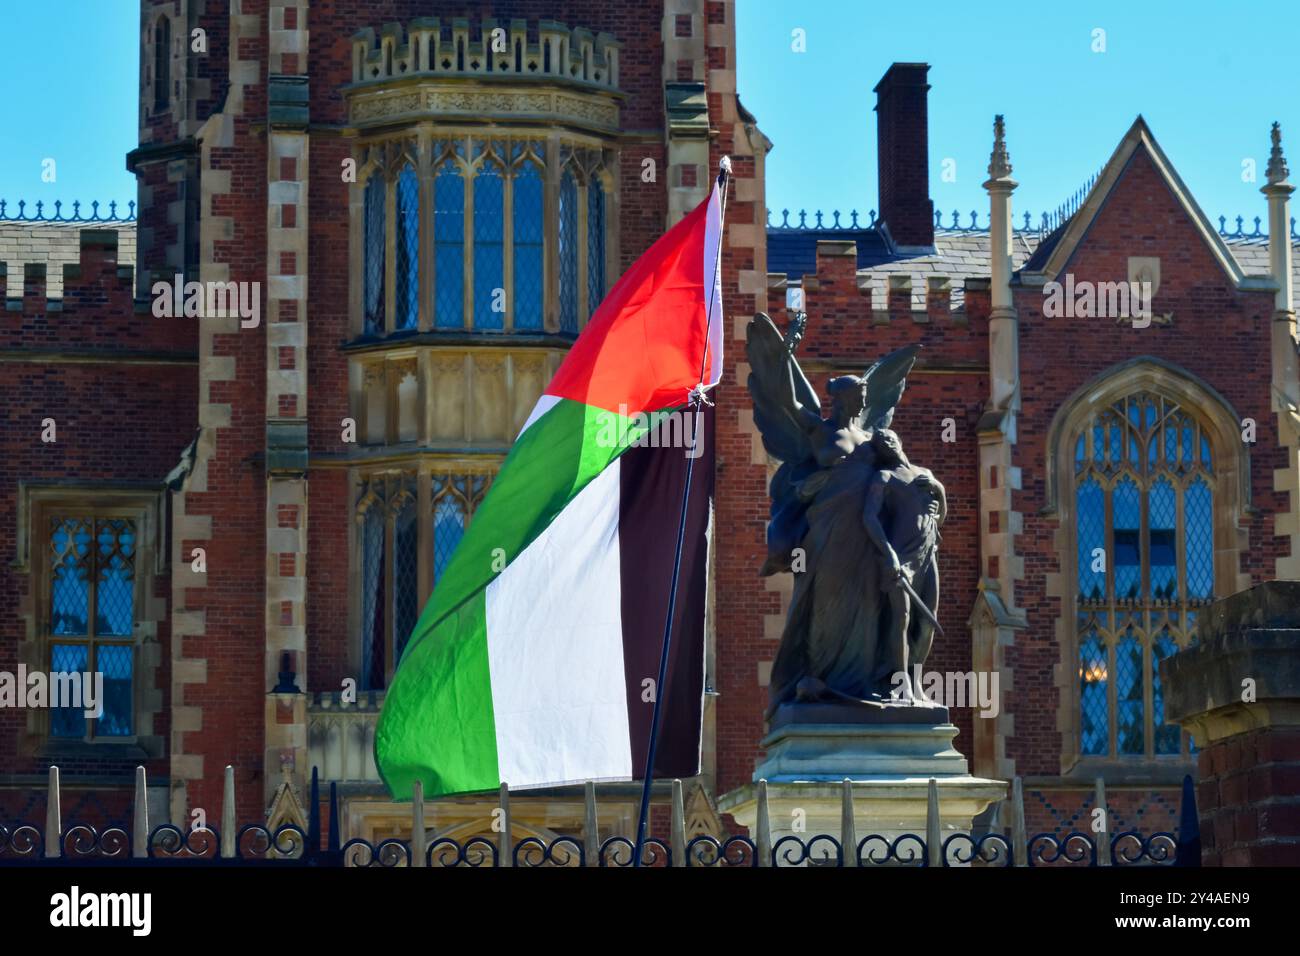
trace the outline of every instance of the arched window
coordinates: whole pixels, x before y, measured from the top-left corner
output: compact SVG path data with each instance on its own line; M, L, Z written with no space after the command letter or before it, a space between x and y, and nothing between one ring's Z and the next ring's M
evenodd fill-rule
M448 157L439 167L434 179L435 306L435 325L439 328L464 328L464 265L465 187L459 164L454 158Z
M605 236L605 192L599 176L591 174L587 187L587 204L588 210L587 221L588 305L589 315L594 313L605 296L605 278L603 268L605 260L604 250Z
M154 61L154 96L153 109L155 113L163 112L169 108L171 87L170 74L170 20L166 17L161 17L155 26L153 47Z
M414 166L407 162L397 180L396 293L396 321L398 330L412 330L418 328L419 278L419 182Z
M1168 395L1140 387L1093 409L1085 420L1076 422L1072 435L1072 530L1075 543L1079 754L1086 757L1150 757L1185 753L1178 727L1164 723L1158 663L1192 641L1198 612L1214 598L1214 511L1217 482L1213 432L1204 419Z
M513 184L513 223L514 327L521 330L541 331L543 327L543 181L540 166L532 160L527 160L517 169Z
M474 292L474 328L486 330L501 330L504 326L505 300L504 277L504 182L501 167L493 159L485 159L474 177L474 234L473 238Z
M577 333L578 328L578 191L575 177L571 168L566 168L561 178L559 193L559 226L558 235L560 327L561 331Z
M385 330L385 215L386 187L383 175L377 169L369 176L364 195L364 307L365 331L369 334L379 334Z

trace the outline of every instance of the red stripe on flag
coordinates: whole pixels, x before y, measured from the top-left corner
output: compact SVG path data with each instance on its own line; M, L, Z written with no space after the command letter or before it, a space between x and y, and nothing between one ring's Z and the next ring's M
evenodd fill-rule
M690 389L699 382L706 338L704 271L704 247L710 200L706 199L643 254L615 285L573 345L545 393L628 415L684 405Z

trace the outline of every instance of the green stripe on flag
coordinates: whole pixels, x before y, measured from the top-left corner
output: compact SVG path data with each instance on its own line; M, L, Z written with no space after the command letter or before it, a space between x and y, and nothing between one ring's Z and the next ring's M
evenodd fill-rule
M376 764L394 799L409 799L415 779L422 779L428 796L495 788L500 784L487 648L485 589L556 517L582 489L649 428L645 416L625 416L563 398L520 435L470 523L410 637L386 697L375 738Z

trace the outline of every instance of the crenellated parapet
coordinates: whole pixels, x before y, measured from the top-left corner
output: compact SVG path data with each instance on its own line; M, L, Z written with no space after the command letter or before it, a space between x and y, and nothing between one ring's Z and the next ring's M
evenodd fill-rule
M583 83L610 89L618 88L618 42L610 35L543 20L537 24L531 40L527 21L484 19L475 36L469 18L417 18L405 30L400 23L386 23L378 35L369 27L353 35L353 83L361 83L397 79L420 74L439 76L486 76L524 78Z
M378 34L370 27L353 34L352 83L345 89L351 122L361 129L428 118L454 121L458 119L561 123L598 132L617 129L621 94L618 89L619 43L610 35L548 21L531 24L523 20L499 21L491 18L472 26L470 19L419 18L406 27L398 23L387 23Z
M134 269L130 263L119 262L119 232L111 228L86 228L79 230L77 262L54 263L61 273L61 295L51 295L50 266L45 262L23 262L21 272L0 261L0 349L16 353L98 353L102 350L121 356L178 355L190 362L195 349L197 319L156 317L148 300L137 300L133 283Z

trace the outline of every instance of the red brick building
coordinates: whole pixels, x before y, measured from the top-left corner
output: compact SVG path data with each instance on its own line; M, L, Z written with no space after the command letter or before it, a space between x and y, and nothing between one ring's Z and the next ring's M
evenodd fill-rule
M954 709L959 745L981 776L1025 778L1031 830L1081 827L1095 776L1106 777L1117 828L1172 829L1178 780L1195 765L1186 736L1162 723L1157 661L1190 641L1199 607L1256 581L1300 577L1300 422L1285 165L1277 148L1269 168L1269 233L1225 238L1206 218L1140 118L1084 193L1051 222L1012 227L1014 127L996 141L987 184L992 228L938 227L927 184L926 67L895 63L878 84L880 213L853 227L766 226L764 160L771 145L737 95L734 2L694 0L623 6L577 0L515 0L467 6L431 1L141 0L140 145L127 159L140 184L134 286L110 231L83 231L81 263L65 270L62 300L47 299L40 264L7 274L3 327L6 466L0 479L0 536L15 559L0 575L0 668L113 667L104 717L0 709L0 809L26 817L45 768L57 763L88 814L123 815L136 763L147 767L159 812L178 822L220 805L223 767L233 766L241 819L296 812L281 788L300 789L312 766L342 785L348 837L400 833L408 815L385 797L370 756L378 705L406 636L528 411L604 291L666 227L702 199L723 154L734 162L723 259L729 370L717 393L717 492L708 631L705 770L689 802L693 829L718 830L712 799L751 778L789 580L761 578L770 471L745 394L744 324L760 309L785 322L787 288L802 287L811 319L799 356L819 385L912 341L925 345L895 421L909 454L946 482L950 509L942 550L942 637L929 667L999 676L997 715ZM573 832L582 826L580 793L533 794L514 813L521 834ZM451 834L482 828L490 801L441 801L430 823ZM180 274L206 306L203 317L156 315ZM609 828L629 833L636 788L608 786ZM1131 280L1151 284L1150 315L1114 307ZM1103 295L1056 310L1048 282Z

